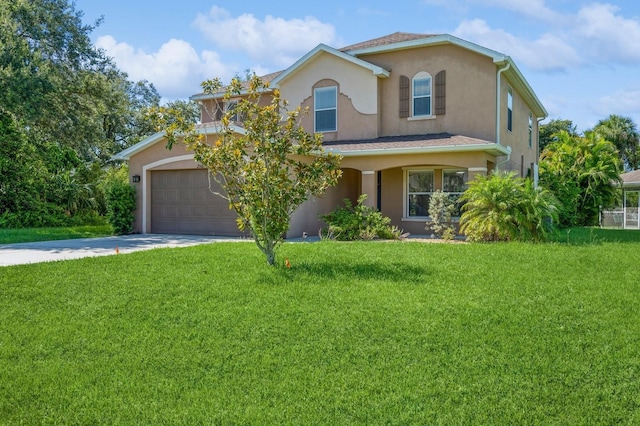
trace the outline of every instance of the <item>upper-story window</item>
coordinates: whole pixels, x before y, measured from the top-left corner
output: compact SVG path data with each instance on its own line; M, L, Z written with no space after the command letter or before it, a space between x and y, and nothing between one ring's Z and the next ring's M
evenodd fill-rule
M413 79L412 89L413 109L413 116L432 116L432 80L431 75L425 72L419 72Z
M533 118L532 113L529 113L528 130L528 145L530 149L532 148L533 144Z
M513 128L513 93L511 88L508 88L507 97L507 130L512 132Z
M337 86L331 86L329 87L322 87L314 89L314 100L315 122L315 132L329 132L337 130Z

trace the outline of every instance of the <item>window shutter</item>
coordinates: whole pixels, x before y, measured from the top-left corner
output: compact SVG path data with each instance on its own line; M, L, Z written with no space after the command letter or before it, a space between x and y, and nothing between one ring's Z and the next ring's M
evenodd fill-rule
M446 111L446 71L442 70L436 75L435 80L435 115L444 115Z
M410 79L405 76L400 76L399 101L399 118L405 118L410 116Z

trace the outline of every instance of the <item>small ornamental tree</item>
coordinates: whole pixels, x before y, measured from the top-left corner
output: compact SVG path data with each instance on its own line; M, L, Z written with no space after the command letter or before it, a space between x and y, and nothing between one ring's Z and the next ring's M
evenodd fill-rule
M342 157L323 151L321 134L308 134L300 125L300 117L308 111L299 108L289 110L278 89L269 90L269 84L254 75L246 82L234 77L229 86L224 87L218 78L201 83L205 94L216 94L224 91L223 101L228 104L231 99L240 98L233 107L225 110L219 124L218 133L215 140L209 140L191 123L170 110L159 108L155 116L167 137L169 149L180 137L188 149L193 150L196 160L206 167L212 176L223 188L223 192L216 194L228 200L230 207L238 214L238 229L250 232L259 248L264 254L269 265L275 265L276 249L289 229L290 217L294 210L310 196L317 196L336 184L341 174L339 166ZM242 117L241 132L231 124L235 117ZM261 101L261 96L270 96L270 102Z
M455 235L455 230L452 224L452 217L455 213L456 207L454 202L451 198L449 194L437 189L437 191L431 195L428 212L431 219L426 224L425 230L429 231L433 231L434 234L440 238L448 240L453 239Z

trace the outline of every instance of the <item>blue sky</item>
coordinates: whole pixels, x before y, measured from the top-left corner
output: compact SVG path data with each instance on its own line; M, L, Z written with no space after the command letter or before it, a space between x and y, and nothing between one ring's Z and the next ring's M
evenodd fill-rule
M631 117L640 127L640 2L634 0L603 2L560 0L397 0L393 1L325 0L321 2L271 1L220 2L213 0L186 1L150 0L75 0L76 9L84 12L85 23L91 23L102 15L105 21L91 34L94 43L105 50L133 80L150 80L165 99L184 99L198 91L200 81L217 76L227 81L235 74L250 69L262 74L283 69L321 42L337 48L398 31L437 34L448 33L511 56L548 110L550 118L572 119L580 131L587 130L611 113Z

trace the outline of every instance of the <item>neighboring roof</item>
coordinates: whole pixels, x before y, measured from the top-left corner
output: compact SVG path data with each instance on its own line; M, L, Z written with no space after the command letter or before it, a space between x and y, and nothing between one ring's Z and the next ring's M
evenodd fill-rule
M165 139L165 132L158 132L152 135L132 146L112 156L112 160L129 160L134 155L144 150ZM201 124L196 127L199 134L207 135L211 135L220 133L221 126L211 123ZM234 132L241 134L245 132L241 127L235 126L230 126Z
M324 142L323 146L326 151L348 156L379 155L448 152L484 151L499 156L507 155L511 149L490 141L459 135L454 135L447 133L439 133L437 134L429 134L381 137L373 139L329 142Z
M301 69L316 57L323 53L329 54L371 71L375 76L385 78L390 75L390 71L378 66L323 44L320 44L306 54L292 65L273 79L273 85L276 86L287 78Z
M339 49L341 51L346 52L385 45L402 42L420 39L436 36L432 34L423 34L413 33L397 32L392 34L355 44Z
M640 187L640 170L637 170L622 174L620 177L622 179L623 183L623 187Z

